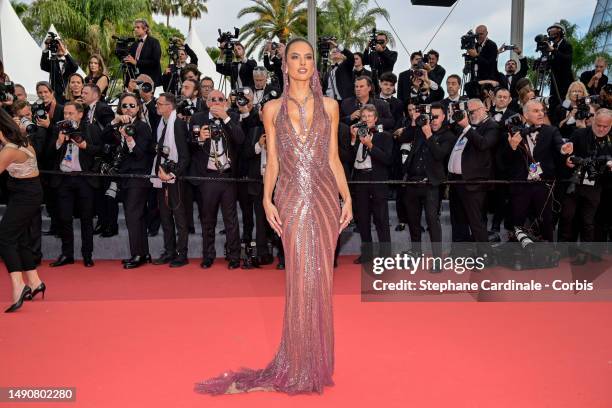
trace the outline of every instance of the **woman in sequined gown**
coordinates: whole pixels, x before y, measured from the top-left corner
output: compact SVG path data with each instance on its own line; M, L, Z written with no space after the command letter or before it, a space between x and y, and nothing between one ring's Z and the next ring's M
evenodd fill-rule
M338 154L338 139L337 134L339 115L337 102L323 96L315 63L313 48L306 40L291 40L285 49L283 62L284 92L281 98L267 103L262 113L267 141L267 162L264 180L264 207L269 224L281 237L285 253L286 297L282 336L278 351L270 363L262 369L243 368L236 372L230 371L196 384L195 390L202 393L223 394L256 391L278 391L290 394L323 392L324 387L333 385L334 357L334 341L332 301L334 251L339 234L348 224L352 218L350 193ZM340 195L344 204L340 207Z

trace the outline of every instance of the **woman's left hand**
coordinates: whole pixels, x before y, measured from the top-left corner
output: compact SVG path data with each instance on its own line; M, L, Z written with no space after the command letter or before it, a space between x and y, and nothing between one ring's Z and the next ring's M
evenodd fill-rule
M342 207L340 219L340 231L344 230L350 223L353 218L352 209L352 203L350 202L344 202Z

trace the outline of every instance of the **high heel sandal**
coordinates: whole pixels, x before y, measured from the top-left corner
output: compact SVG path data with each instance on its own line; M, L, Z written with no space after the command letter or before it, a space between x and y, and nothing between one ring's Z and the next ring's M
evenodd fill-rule
M42 299L44 300L45 293L46 289L46 284L45 286L44 282L40 282L42 283L36 288L32 291L31 296L29 300L33 300L33 299L38 293L42 292Z
M10 306L9 308L5 310L5 313L9 313L13 312L17 310L23 305L24 299L29 298L31 298L31 295L32 291L30 287L26 285L22 291L18 301Z

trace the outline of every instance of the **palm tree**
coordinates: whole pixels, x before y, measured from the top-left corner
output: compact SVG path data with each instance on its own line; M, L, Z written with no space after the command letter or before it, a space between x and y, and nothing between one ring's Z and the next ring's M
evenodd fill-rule
M598 56L603 56L610 64L611 60L611 55L605 52L599 51L598 41L607 35L612 31L612 24L608 23L603 23L591 30L580 38L577 32L578 26L566 20L561 20L560 23L565 29L565 36L567 40L572 46L573 50L572 67L575 75L592 65Z
M151 0L150 2L151 10L155 13L160 14L166 16L166 26L169 27L169 20L170 16L178 15L179 11L181 7L181 0Z
M17 15L17 16L21 18L24 14L28 10L29 6L27 3L21 2L17 0L11 0L11 5Z
M369 8L369 0L328 0L321 8L326 11L320 14L319 33L323 35L327 35L336 36L338 44L343 44L346 48L362 50L367 46L372 29L376 27L376 17L382 17L389 18L389 14L387 10L379 7ZM393 37L387 32L390 41L390 45L395 45Z
M254 15L254 19L244 25L241 29L241 39L246 40L247 53L250 53L264 42L272 38L277 37L281 42L286 43L291 36L306 36L307 28L307 13L305 0L249 0L254 4L239 11L237 18L249 15Z
M209 13L206 4L205 4L207 0L183 0L181 7L181 14L189 19L189 31L191 31L192 23L192 19L200 19L203 13Z
M107 62L112 55L112 36L120 32L130 32L134 17L148 12L149 5L147 0L114 0L110 1L88 0L36 0L32 5L29 13L40 22L40 26L45 30L53 23L72 51L78 55L83 56L85 60L93 53L100 53Z

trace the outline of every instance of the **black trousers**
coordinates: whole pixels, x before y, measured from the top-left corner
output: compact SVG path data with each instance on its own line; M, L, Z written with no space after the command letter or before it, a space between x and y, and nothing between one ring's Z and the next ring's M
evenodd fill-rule
M215 243L215 229L219 207L220 206L226 233L227 255L230 260L240 260L240 254L241 250L239 229L237 213L237 188L236 183L232 182L212 181L204 181L199 186L201 200L203 204L200 210L200 216L202 221L203 231L203 257L216 258ZM210 171L205 175L209 177L219 177L232 178L231 172L221 173L214 171Z
M253 204L255 215L255 230L257 250L257 256L269 255L268 238L271 234L272 230L267 220L263 204L263 190L261 193L256 195L250 194L250 199Z
M601 192L601 188L592 186L578 185L574 193L565 195L562 204L560 227L559 240L565 242L572 242L578 231L574 230L575 221L578 221L581 242L593 242L595 239L595 215L600 203ZM579 219L575 220L576 215Z
M483 243L488 242L488 238L487 225L483 218L486 195L486 191L479 190L473 191L465 184L451 184L449 192L449 202L452 231L452 242L468 242L473 241ZM461 176L449 174L449 180L462 180Z
M595 242L606 242L612 239L612 211L610 210L612 207L612 188L604 188L601 194L599 207L598 207L595 218Z
M30 245L30 229L32 221L40 211L40 206L43 200L43 193L39 178L23 179L16 179L9 177L7 184L9 192L8 203L3 217L0 223L0 255L9 273L14 272L21 272L36 269L37 263L36 255Z
M408 216L406 212L406 207L404 197L404 191L402 187L396 185L396 197L395 201L397 214L399 223L405 224L408 223Z
M145 256L149 254L149 250L147 230L145 219L145 212L150 186L131 186L122 188L123 202L126 224L127 225L131 256ZM148 180L144 180L146 184L150 184Z
M151 188L148 194L146 209L146 218L147 230L150 232L158 232L161 225L160 214L157 195L158 194L157 189Z
M168 254L187 257L188 245L188 233L189 235L182 194L182 185L183 181L178 180L173 183L163 183L161 188L157 191L158 204L162 229L164 234L164 252Z
M411 240L411 249L419 253L422 251L421 240L421 217L423 209L425 210L425 216L429 232L432 245L432 254L435 256L441 256L441 250L442 232L439 214L439 186L415 185L407 185L402 192L404 206L407 217Z
M518 184L510 185L510 190L513 226L524 226L526 220L531 215L536 219L541 218L540 233L543 239L553 243L553 227L552 204L553 199L552 194L549 198L550 191L550 187L543 183L535 184Z
M194 221L194 214L193 210L194 206L194 197L200 196L195 192L196 188L192 184L188 182L183 182L183 190L184 204L187 223L189 229L194 229L195 226ZM198 207L199 208L200 204L198 198Z
M248 189L246 183L239 183L240 188L237 188L237 197L240 208L242 215L242 237L252 237L253 229L255 225L254 214L255 209L254 196L248 193Z
M95 191L86 178L77 176L64 176L57 190L57 197L60 234L62 242L62 254L67 257L74 257L74 244L73 217L76 209L75 202L78 207L80 216L81 234L81 252L83 256L91 256L93 252L93 222Z
M39 205L39 209L33 217L30 224L29 233L29 245L34 255L34 259L38 264L42 259L42 210Z
M357 216L355 217L360 234L362 243L372 243L371 223L370 220L373 218L377 233L378 241L387 243L391 241L389 222L388 200L388 185L384 184L355 184L354 189L355 194L354 205ZM358 181L372 181L370 173L355 170L354 180Z
M497 185L494 190L489 196L493 209L493 213L492 230L500 231L501 223L504 222L504 228L509 231L513 228L511 220L511 209L510 204L509 189L507 185Z
M103 229L118 229L118 223L119 201L118 197L119 191L119 181L110 179L105 179L101 188L95 190L95 213L98 218L97 222L102 225ZM109 190L113 181L115 197L112 196L113 192Z

